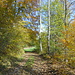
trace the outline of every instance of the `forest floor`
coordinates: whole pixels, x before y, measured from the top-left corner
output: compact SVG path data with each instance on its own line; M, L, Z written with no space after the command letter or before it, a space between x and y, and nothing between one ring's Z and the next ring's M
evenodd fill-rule
M69 70L71 69L64 66L66 65L63 65L60 63L54 61L53 63L53 60L43 59L39 54L33 53L26 53L22 56L24 57L20 60L22 61L15 61L12 65L12 66L6 69L4 69L0 75L75 75L75 71Z

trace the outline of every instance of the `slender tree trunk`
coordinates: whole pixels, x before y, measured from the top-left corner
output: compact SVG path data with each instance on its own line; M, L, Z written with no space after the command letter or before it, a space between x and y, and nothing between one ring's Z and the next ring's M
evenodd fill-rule
M47 44L48 42L48 52L50 55L50 0L48 0L48 18L49 16L48 20L49 18L48 23L48 39L47 37L48 41Z
M65 14L64 12L65 16L64 19L65 31L66 32L67 28L66 29L67 25L67 1L65 0L64 3L64 10ZM67 58L67 51L65 50L67 50L66 46L64 47L65 51L65 57L64 61L68 60L67 59L66 56ZM66 40L67 40L67 36L68 38L67 34L67 32L66 35L65 41ZM65 43L66 45L67 41Z
M41 11L41 0L40 1L40 26L39 37L40 49L41 52L42 50L42 38L41 34L42 26L42 19L41 14L42 16Z
M16 11L16 7L17 3L16 0L15 1L15 13ZM15 16L16 18L16 14L14 14Z

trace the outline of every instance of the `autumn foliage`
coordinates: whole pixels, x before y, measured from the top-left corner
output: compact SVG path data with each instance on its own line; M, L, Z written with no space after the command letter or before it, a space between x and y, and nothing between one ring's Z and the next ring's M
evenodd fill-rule
M33 29L28 29L27 27L23 26L26 25L26 23L24 23L24 25L22 23L19 22L22 22L22 17L23 15L26 19L28 17L24 15L30 14L29 13L32 11L28 9L29 7L32 9L34 7L30 7L31 6L28 4L34 3L35 1L35 0L33 1L29 0L25 0L26 3L23 2L25 1L10 0L0 0L0 63L1 65L4 61L6 63L9 62L9 58L12 56L13 57L21 57L21 56L24 52L23 48L26 47L35 45L35 42L33 41L36 41L36 31L31 30ZM27 10L28 12L24 11ZM5 61L6 58L6 62Z
M74 21L68 26L66 26L66 30L62 32L64 34L64 38L61 40L64 45L69 49L71 50L75 49L74 47L75 43L75 21Z

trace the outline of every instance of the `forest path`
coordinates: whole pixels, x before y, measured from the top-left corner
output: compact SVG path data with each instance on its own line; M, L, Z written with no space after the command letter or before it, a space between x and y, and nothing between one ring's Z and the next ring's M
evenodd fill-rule
M45 60L38 55L40 54L32 53L24 53L26 54L22 57L25 57L25 61L20 63L20 65L23 65L21 66L25 65L26 69L26 70L30 72L30 75L52 75L52 74L48 72L48 64L47 66L48 61L46 60Z
M48 67L48 61L43 59L43 58L41 58L41 56L38 54L37 53L25 53L22 58L23 58L21 61L17 61L12 64L12 66L5 71L6 73L2 75L56 75L55 73L56 73L56 71L53 72L53 70L50 68L50 63ZM49 68L50 68L50 69Z
M55 64L51 62L53 60L46 60L42 58L39 54L33 53L26 53L23 55L23 59L20 61L15 62L12 67L7 70L5 74L2 75L75 75L75 74L72 73L74 72L69 72L70 70L68 67L66 71L66 67L65 69L64 66L57 63L55 63Z

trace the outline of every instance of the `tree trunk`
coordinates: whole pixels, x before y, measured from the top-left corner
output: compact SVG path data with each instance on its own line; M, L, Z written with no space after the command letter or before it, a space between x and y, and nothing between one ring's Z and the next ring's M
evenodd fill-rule
M49 16L48 20L49 18L48 23L48 39L47 37L48 41L48 52L50 55L50 0L48 0L48 18Z
M66 32L67 28L66 29L67 25L66 27L67 23L67 1L65 0L64 3L64 13L65 11L64 15L65 15L64 19L65 31ZM64 61L68 60L67 59L67 51L65 50L67 50L66 46L64 47L65 51L65 57ZM67 40L67 36L68 38L67 34L67 32L66 35L65 41L66 40ZM65 43L66 45L67 41Z
M40 1L40 26L39 37L40 49L41 52L42 50L42 39L41 36L42 38L41 33L42 25L41 14L41 0Z

